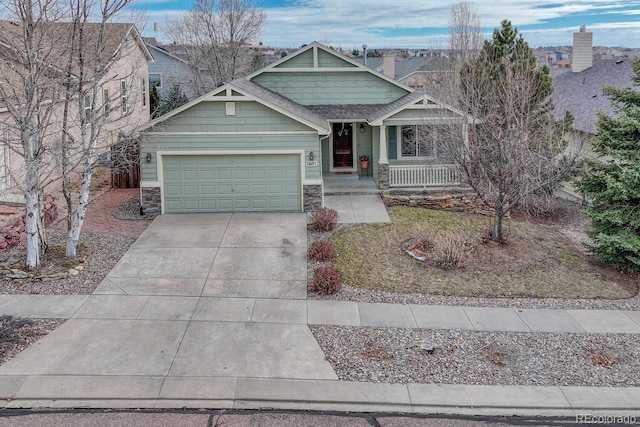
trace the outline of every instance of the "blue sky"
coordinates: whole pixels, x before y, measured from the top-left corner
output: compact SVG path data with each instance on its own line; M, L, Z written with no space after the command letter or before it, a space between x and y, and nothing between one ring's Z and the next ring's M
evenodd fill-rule
M447 47L447 27L453 0L257 0L266 14L266 20L260 40L266 45L284 47L295 47L314 41L346 49L359 48L363 43L372 48L430 48ZM640 47L640 0L572 0L568 1L530 0L478 0L468 2L479 17L486 37L490 37L492 30L499 25L502 19L510 19L532 47L544 46L567 45L572 44L572 33L578 30L580 25L586 25L588 31L594 32L594 45ZM153 22L160 24L159 39L164 42L171 42L162 32L166 20L178 15L190 6L191 1L155 0L138 0L138 7L146 8L147 24L143 34L153 36Z

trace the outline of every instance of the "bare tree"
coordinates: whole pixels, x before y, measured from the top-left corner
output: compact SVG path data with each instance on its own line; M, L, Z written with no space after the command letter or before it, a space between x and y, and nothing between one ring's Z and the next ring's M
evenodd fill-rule
M193 76L191 83L195 89L197 95L203 95L221 84L232 80L253 71L252 64L256 63L250 45L258 39L266 16L263 11L256 7L254 0L195 0L191 9L183 13L181 17L168 22L168 33L175 43L183 47L185 59L191 68Z
M563 120L555 121L551 99L552 87L548 69L535 67L535 57L524 40L508 21L503 21L501 28L495 30L492 42L486 42L477 58L461 68L459 84L454 87L457 107L471 117L471 124L457 124L448 128L459 137L441 139L442 148L458 167L463 182L473 188L484 204L494 210L494 220L491 239L496 242L502 239L502 219L516 207L526 207L549 200L561 184L576 172L578 152L567 152L567 135L571 128L572 119L569 115Z
M480 20L468 2L463 2L453 4L449 21L449 47L451 54L451 58L464 63L475 59L483 46L484 40L481 30Z
M146 88L146 76L142 77L137 72L141 64L130 63L130 68L115 68L119 60L126 55L132 55L135 44L135 27L131 24L113 23L118 14L130 4L132 0L71 0L70 22L65 24L69 48L65 68L65 88L63 126L60 145L62 164L63 193L68 206L66 256L75 256L90 197L90 190L93 173L98 163L99 155L106 153L112 143L117 143L117 136L125 126L131 126L128 120L141 93L133 88ZM71 180L78 175L80 179L77 203L74 210ZM120 87L104 90L105 81L118 81ZM126 138L118 144L118 153L132 140ZM116 141L107 141L110 135ZM117 113L118 120L111 116ZM117 72L117 80L113 78Z
M2 17L10 20L0 23L0 96L2 113L0 117L7 130L7 140L12 153L17 154L24 163L19 181L21 182L26 202L26 268L30 269L39 268L41 250L46 247L46 237L43 220L42 197L42 177L48 165L46 140L48 133L52 133L55 121L55 106L61 95L57 83L61 76L61 71L56 65L59 52L51 42L59 37L56 31L48 26L46 22L59 19L62 15L62 8L58 0L16 0L12 1L0 1Z

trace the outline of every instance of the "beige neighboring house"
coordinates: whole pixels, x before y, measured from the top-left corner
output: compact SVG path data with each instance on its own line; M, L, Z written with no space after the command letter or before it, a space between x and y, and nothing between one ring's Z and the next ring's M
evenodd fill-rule
M100 89L96 97L88 96L83 97L83 109L94 108L103 119L98 145L98 157L108 160L111 147L132 130L150 120L148 64L153 59L134 24L126 23L110 23L105 27L106 41L100 62L112 64L109 71L101 80ZM48 53L46 69L50 71L47 83L48 106L50 117L46 126L46 134L43 145L47 146L49 170L45 171L44 183L49 191L57 191L60 187L59 151L62 132L63 103L61 99L64 92L60 80L68 58L68 51L65 41L69 36L71 29L70 23L46 23L50 33L60 35L45 48ZM6 101L0 95L0 198L9 201L19 201L24 178L24 161L21 153L22 147L11 115L8 110ZM15 94L13 104L20 95L20 75L24 70L15 55L11 55L12 37L17 37L21 32L19 24L11 21L0 21L0 84L4 93ZM100 24L87 24L85 32L85 55L91 54L95 48ZM69 116L76 119L82 113L79 102L74 102ZM78 123L73 120L69 134L77 138L80 132ZM76 148L74 154L78 160L81 149Z

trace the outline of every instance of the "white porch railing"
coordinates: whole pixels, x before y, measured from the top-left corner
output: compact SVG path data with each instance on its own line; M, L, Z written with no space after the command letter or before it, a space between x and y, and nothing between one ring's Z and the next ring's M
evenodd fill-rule
M428 187L441 186L458 185L459 182L456 176L454 165L389 165L389 183L390 187Z

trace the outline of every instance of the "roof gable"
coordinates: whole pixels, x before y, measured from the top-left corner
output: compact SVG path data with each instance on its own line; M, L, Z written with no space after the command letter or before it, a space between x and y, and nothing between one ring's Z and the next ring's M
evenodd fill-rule
M254 101L262 105L286 116L317 131L321 135L328 135L331 130L325 120L303 106L295 103L287 99L243 78L241 78L220 87L170 112L151 121L137 129L139 132L147 130L203 102L227 102Z
M473 117L454 107L436 99L425 93L418 92L414 92L385 106L377 111L377 116L373 117L369 120L370 124L375 126L383 124L383 121L403 111L410 110L440 110L445 112L445 117L457 116L463 119L469 123L473 123L475 121Z
M289 72L342 72L367 73L392 84L408 92L412 92L413 89L389 77L374 71L370 68L327 47L317 42L314 42L301 49L247 76L247 80L252 80L256 77L266 73Z

